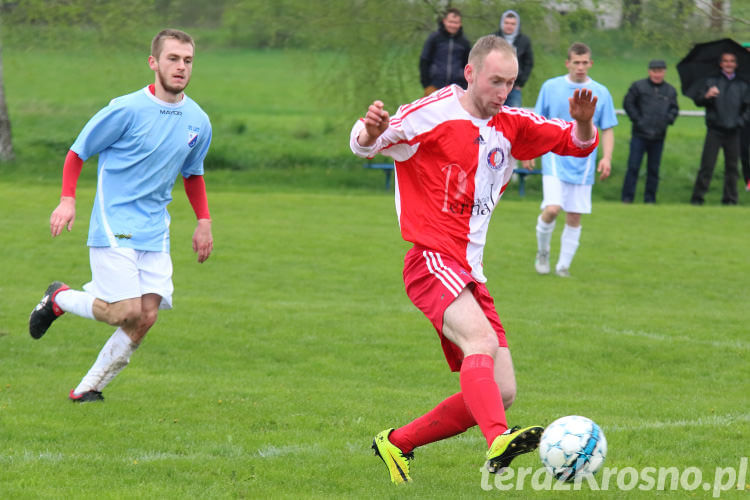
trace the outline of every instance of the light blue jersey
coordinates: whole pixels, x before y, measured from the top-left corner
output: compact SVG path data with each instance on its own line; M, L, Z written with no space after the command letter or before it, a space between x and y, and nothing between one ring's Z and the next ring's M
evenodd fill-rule
M83 161L99 153L97 189L91 216L87 245L91 247L126 247L138 250L169 252L169 215L166 207L172 199L171 193L178 174L186 177L203 174L203 162L210 144L212 131L208 115L186 94L179 103L168 103L158 99L146 88L114 99L87 122L71 148Z
M614 127L618 124L612 98L607 88L591 79L584 83L576 83L571 81L567 74L546 81L541 88L535 108L536 113L548 118L560 118L567 121L572 121L569 111L569 100L575 89L588 88L598 99L593 120L594 124L600 131ZM543 175L552 175L567 183L593 185L597 162L597 148L588 157L582 158L567 156L559 156L552 153L545 154L542 158L542 167Z

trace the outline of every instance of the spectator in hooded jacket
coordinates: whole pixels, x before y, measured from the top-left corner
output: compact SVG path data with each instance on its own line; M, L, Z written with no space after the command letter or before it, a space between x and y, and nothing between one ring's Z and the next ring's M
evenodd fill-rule
M632 129L627 169L622 190L621 198L624 203L633 203L639 172L644 154L647 154L647 175L644 194L644 203L655 203L658 186L660 164L667 127L675 122L679 112L676 89L664 80L667 64L662 60L651 60L648 66L648 78L636 81L630 87L623 101L623 106L632 123Z
M529 37L520 32L521 23L519 14L513 10L507 10L502 15L499 25L499 29L495 34L503 38L515 47L519 68L515 86L505 101L505 105L513 107L522 107L522 88L529 78L534 64L533 52Z
M467 83L464 77L464 69L467 63L471 45L468 39L464 37L462 29L462 17L460 11L455 8L449 8L442 19L438 23L438 29L429 35L424 45L420 58L420 80L425 92L425 96L441 88L454 83L466 89Z

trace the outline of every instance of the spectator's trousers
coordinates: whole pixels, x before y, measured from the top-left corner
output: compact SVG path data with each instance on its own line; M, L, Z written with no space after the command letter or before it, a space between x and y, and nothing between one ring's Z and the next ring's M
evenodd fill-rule
M723 149L725 162L724 181L722 204L737 204L738 197L737 182L739 174L738 169L739 143L739 129L723 130L708 128L705 138L700 167L697 175L691 200L695 204L702 204L709 187L718 155L719 149Z
M654 203L656 200L656 193L658 188L660 163L664 144L664 139L646 139L635 135L631 137L627 169L623 185L621 199L625 202L632 202L635 196L636 186L642 161L644 154L647 154L647 172L644 196L644 203Z

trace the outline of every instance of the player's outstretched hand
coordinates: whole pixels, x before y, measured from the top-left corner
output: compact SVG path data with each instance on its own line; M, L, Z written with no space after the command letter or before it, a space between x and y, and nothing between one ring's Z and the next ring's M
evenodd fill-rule
M366 147L374 144L378 137L383 134L388 127L390 118L388 112L384 110L384 105L382 101L376 100L369 107L364 119L365 130L359 134L358 140L359 144Z
M591 90L583 88L584 89L576 89L569 101L570 106L569 108L570 116L575 120L582 122L590 122L593 118L598 98L594 96Z
M62 233L63 229L67 226L67 231L71 231L75 220L75 198L71 197L61 197L60 203L59 203L50 216L50 229L52 237L56 237Z
M199 219L198 224L194 232L192 243L193 251L198 254L198 262L201 263L205 262L209 257L213 249L213 241L211 229L211 221L207 219Z

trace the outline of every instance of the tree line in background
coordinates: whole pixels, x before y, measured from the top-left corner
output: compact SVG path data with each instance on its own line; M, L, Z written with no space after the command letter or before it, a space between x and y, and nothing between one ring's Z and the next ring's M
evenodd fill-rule
M748 33L750 5L735 1L726 9L728 0L569 0L562 2L538 0L305 0L127 0L0 0L1 39L4 44L16 48L63 47L67 44L115 45L119 47L147 47L154 31L167 26L185 29L194 34L203 48L297 48L310 50L323 56L310 60L318 66L322 89L334 87L325 83L336 82L336 93L324 97L346 105L367 103L376 88L379 97L390 102L406 101L408 82L415 70L419 52L427 34L435 29L442 12L450 6L462 9L465 30L472 40L497 30L501 13L510 8L520 13L523 32L531 33L535 52L563 53L571 37L606 36L599 28L602 17L615 7L619 8L619 34L630 38L634 47L661 47L666 50L685 51L693 43L740 30ZM10 131L2 88L2 62L0 58L0 158L11 159Z
M617 23L609 26L628 31L637 43L682 48L698 34L749 28L750 6L739 0L383 0L273 0L127 0L0 0L0 11L5 35L18 40L31 33L40 41L65 39L67 33L83 30L93 31L100 42L142 43L140 33L146 27L171 25L188 28L204 28L216 31L211 41L216 44L251 48L290 47L337 48L354 40L369 42L368 34L379 33L377 44L394 44L413 41L411 35L417 33L420 38L433 29L442 12L450 6L462 9L467 26L481 28L496 28L500 13L507 9L517 10L527 26L554 34L595 30L603 17L614 15ZM358 34L366 35L366 40L359 39Z

